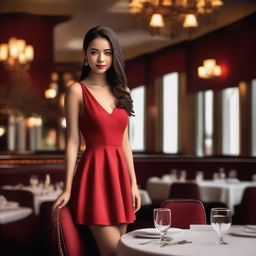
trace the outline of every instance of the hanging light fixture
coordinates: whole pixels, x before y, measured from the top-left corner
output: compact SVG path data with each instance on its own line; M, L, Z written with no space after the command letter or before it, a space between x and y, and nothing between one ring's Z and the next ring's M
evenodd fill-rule
M206 24L212 20L212 17L216 12L223 4L223 1L219 0L129 0L129 12L132 13L135 19L135 23L139 26L147 30L153 34L170 35L168 36L174 37L187 29L191 30L201 26L202 24Z
M7 69L10 70L22 67L23 68L28 69L30 65L34 58L34 49L32 45L27 45L25 41L25 40L13 37L9 39L8 44L0 44L0 62L2 62Z
M185 17L183 24L183 27L186 28L193 27L197 27L198 25L197 19L195 15L193 14L187 14Z

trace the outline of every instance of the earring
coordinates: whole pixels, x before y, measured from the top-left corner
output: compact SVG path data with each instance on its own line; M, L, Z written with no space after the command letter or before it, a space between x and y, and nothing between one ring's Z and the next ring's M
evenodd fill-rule
M83 65L87 67L88 65L88 63L86 59L84 59L84 61Z

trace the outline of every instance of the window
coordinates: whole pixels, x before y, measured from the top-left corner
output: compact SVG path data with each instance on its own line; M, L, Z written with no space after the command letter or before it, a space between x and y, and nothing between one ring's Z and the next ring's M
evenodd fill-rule
M252 131L252 135L251 133L252 139L252 156L256 156L256 80L255 78L252 82L252 89L251 96L252 94L251 107L251 111Z
M177 153L178 151L178 95L179 84L178 73L177 72L173 73L167 74L163 76L163 152L166 153Z
M222 91L222 139L223 137L222 150L223 154L232 155L238 155L239 153L239 89L237 88L227 88Z
M131 90L131 96L133 100L133 103L135 115L129 118L129 136L131 144L132 150L135 151L144 151L144 127L145 119L144 121L145 112L144 114L145 108L145 86L140 86Z
M213 97L213 92L212 90L208 90L203 92L199 92L197 95L197 112L196 110L197 116L197 147L196 151L198 156L208 155L212 155L213 151Z

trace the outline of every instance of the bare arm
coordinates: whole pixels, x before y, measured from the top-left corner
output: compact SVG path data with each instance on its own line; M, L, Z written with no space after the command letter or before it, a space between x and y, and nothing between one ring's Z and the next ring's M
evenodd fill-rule
M79 84L75 83L66 89L65 96L65 112L67 129L65 159L65 185L63 193L57 198L53 205L52 210L52 219L55 223L56 219L55 211L57 207L64 207L68 202L70 198L72 183L75 170L76 160L77 160L78 148L80 143L78 122L79 114L79 96L81 93L81 89Z
M70 192L71 190L73 177L74 175L78 151L80 141L79 140L79 129L78 125L79 111L79 93L78 89L75 84L66 89L65 98L65 110L67 130L65 158L65 167L66 173L65 186L64 190Z
M123 150L126 160L127 165L129 172L130 179L131 183L131 188L133 204L134 212L137 212L140 208L141 204L141 200L138 188L135 171L134 167L134 163L133 158L132 151L129 140L128 133L128 124L125 129L124 135L123 138L123 144L122 146ZM129 92L131 91L127 88L126 90Z

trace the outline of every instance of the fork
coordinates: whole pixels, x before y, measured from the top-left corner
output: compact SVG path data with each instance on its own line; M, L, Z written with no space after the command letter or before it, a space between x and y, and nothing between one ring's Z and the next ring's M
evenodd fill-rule
M176 242L171 242L173 243L169 242L170 243L167 242L163 244L160 244L160 247L163 247L168 245L172 246L175 245L179 245L183 244L192 243L192 241L184 240L183 240Z

